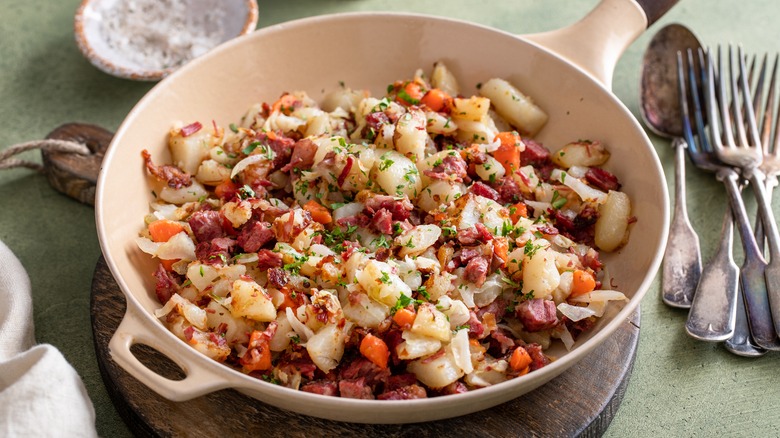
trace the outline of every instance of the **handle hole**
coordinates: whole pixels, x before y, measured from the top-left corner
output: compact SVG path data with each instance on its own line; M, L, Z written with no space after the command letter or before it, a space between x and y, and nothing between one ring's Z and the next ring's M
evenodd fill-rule
M163 354L154 348L144 344L137 343L130 346L130 352L145 366L157 374L170 380L179 381L186 379L186 375L180 366Z

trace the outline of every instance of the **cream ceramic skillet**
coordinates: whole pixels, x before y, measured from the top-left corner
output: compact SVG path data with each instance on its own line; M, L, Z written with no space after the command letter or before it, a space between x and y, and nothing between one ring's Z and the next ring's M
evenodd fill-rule
M623 50L676 1L628 0L603 0L588 16L570 27L547 33L521 37L466 22L428 16L390 13L358 13L315 17L269 27L231 42L192 62L158 84L133 109L118 130L105 156L96 194L96 218L101 247L109 267L127 299L127 312L110 343L111 357L136 378L169 400L182 401L224 388L233 388L276 407L333 420L372 423L409 423L453 417L485 409L524 394L553 379L603 342L634 313L658 270L667 238L669 201L663 170L648 137L626 107L610 92L611 72ZM282 91L303 90L316 99L342 82L354 89L367 89L380 96L387 84L443 59L465 88L464 95L473 94L475 85L492 77L506 78L532 97L549 115L549 123L536 138L554 151L573 139L590 138L605 141L612 155L606 168L618 176L633 203L634 223L628 245L618 252L604 257L615 286L631 299L606 317L568 352L561 346L548 351L559 359L542 369L504 383L458 395L400 402L344 399L300 392L261 381L206 358L172 335L152 313L159 305L154 293L154 261L136 247L134 240L141 228L151 197L139 151L149 149L156 163L169 161L165 137L173 121L215 120L222 127L238 120L253 103L274 100ZM129 348L136 343L150 345L177 363L186 373L184 380L172 381L153 372L135 358Z

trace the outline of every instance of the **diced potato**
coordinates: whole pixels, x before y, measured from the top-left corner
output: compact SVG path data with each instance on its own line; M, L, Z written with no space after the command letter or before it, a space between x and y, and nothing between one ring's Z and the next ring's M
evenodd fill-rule
M231 169L211 159L207 159L202 162L198 168L196 175L196 179L200 182L207 185L217 185L230 178Z
M487 116L490 105L490 101L488 98L476 96L472 96L468 98L453 98L453 108L451 112L453 118L457 120L466 120L475 122L479 122L483 120L483 117Z
M425 283L425 286L428 293L432 300L436 300L443 296L446 296L449 291L454 287L452 283L454 276L448 272L435 272L429 276Z
M552 154L551 158L553 162L562 167L567 169L574 166L592 167L602 165L609 159L610 155L604 146L598 141L577 141L568 144L556 152Z
M407 370L415 375L422 383L431 388L441 388L455 381L464 375L463 371L457 364L451 351L448 347L445 354L433 359L426 357L409 362L407 366Z
M482 180L492 182L501 179L505 174L505 170L502 164L492 156L488 155L485 163L476 165L475 167L475 171Z
M415 359L435 353L441 348L442 344L441 340L409 331L404 331L402 336L405 341L401 343L396 347L396 351L400 359L407 360Z
M234 317L246 317L257 321L266 322L273 321L276 317L276 310L270 298L259 284L253 281L239 280L235 280L231 293L230 310Z
M494 142L496 136L499 132L492 120L489 116L485 116L482 120L477 121L457 119L459 130L456 135L456 138L461 141L469 143L488 144Z
M451 338L451 331L450 326L446 316L441 312L431 303L424 303L419 306L411 331L416 334L431 337L446 342Z
M425 115L421 109L411 109L399 118L395 126L395 131L393 135L393 143L396 150L412 160L414 162L421 160L424 156L425 147L428 136L426 129L426 120Z
M407 195L411 200L417 197L422 187L419 172L413 161L397 151L388 150L381 153L375 165L376 175L376 182L387 194L398 196Z
M452 118L446 115L431 111L425 111L426 125L426 129L429 134L452 134L458 130L458 125Z
M160 199L171 204L181 205L188 202L198 202L208 196L208 193L204 187L197 181L192 181L191 185L187 187L183 187L176 189L170 187L166 185L161 190L159 194Z
M600 215L595 225L595 244L599 249L610 252L615 250L622 246L626 241L628 237L628 228L631 211L630 199L625 193L616 191L608 191L606 202L600 206L599 211Z
M226 330L225 335L225 339L229 345L233 345L237 343L246 343L249 339L249 335L252 331L253 327L243 318L235 318L230 311L216 301L212 300L206 307L207 323L210 329L217 329L221 324L225 324Z
M380 302L372 300L365 294L357 294L344 301L343 312L346 317L360 326L368 328L376 328L389 316L390 308L386 305Z
M451 330L455 330L460 326L466 323L470 318L469 308L460 300L454 299L447 296L441 296L437 303L437 308L441 309L449 321Z
M238 228L249 220L252 215L252 208L250 203L245 200L238 202L229 202L224 204L221 209L222 214L229 220L234 228Z
M277 328L269 343L269 348L273 351L284 351L288 346L291 341L291 337L295 334L285 312L279 312L279 313L276 319L277 324Z
M360 285L367 293L369 297L390 307L395 306L402 294L411 297L412 292L408 285L404 282L396 275L392 273L392 268L387 263L374 260L370 260L362 270L357 275L357 280Z
M200 291L204 291L207 287L211 286L213 281L219 277L219 273L216 268L211 265L206 264L202 264L199 262L195 262L190 264L187 271L187 279Z
M534 298L548 299L560 283L560 276L555 263L556 259L551 250L540 248L532 256L524 258L523 269L523 284L522 291L524 295L533 292Z
M480 94L488 98L495 108L497 113L523 134L535 136L547 122L548 116L543 110L533 103L530 97L525 95L507 81L497 78L493 78L484 83L480 89Z
M461 183L444 180L433 180L430 184L422 190L416 202L419 207L425 211L429 212L437 209L442 206L446 206L462 196L467 192L465 185Z
M181 136L181 127L175 127L170 131L169 145L173 164L191 175L195 175L202 161L208 157L212 147L217 146L215 138L210 130L203 128L194 133L187 136Z
M404 232L395 238L396 245L400 245L399 257L412 256L422 253L431 246L436 243L441 234L441 228L435 225L426 224L415 227Z
M435 62L431 77L431 85L436 88L440 89L449 95L454 97L460 94L460 88L457 80L450 70L446 66L443 62Z
M314 336L308 339L306 346L309 355L316 366L325 373L329 372L337 366L343 355L346 335L345 329L339 328L337 324L328 324L315 333Z

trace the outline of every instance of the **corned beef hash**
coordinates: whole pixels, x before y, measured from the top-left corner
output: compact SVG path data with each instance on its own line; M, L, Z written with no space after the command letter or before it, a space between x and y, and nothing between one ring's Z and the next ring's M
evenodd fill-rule
M304 92L283 93L276 102L254 105L238 123L223 127L209 120L175 124L168 137L171 164L155 164L147 151L142 152L155 199L137 243L141 250L159 259L155 291L161 305L155 314L176 336L206 356L263 380L294 389L331 396L387 400L410 399L458 393L492 385L535 371L555 359L544 353L553 341L569 347L603 315L610 301L626 301L624 294L614 290L598 251L613 251L625 244L632 221L630 202L616 176L601 168L610 156L599 141L575 140L552 152L532 138L546 123L547 115L508 81L494 78L477 85L478 95L464 97L452 72L437 62L428 76L418 70L411 79L391 83L381 98L341 85L317 103Z

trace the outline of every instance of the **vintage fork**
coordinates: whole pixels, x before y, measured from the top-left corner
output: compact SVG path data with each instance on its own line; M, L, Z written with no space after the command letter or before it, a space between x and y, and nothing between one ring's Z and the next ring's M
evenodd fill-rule
M707 52L707 73L705 79L705 98L709 130L709 139L719 159L726 164L739 168L754 190L759 206L759 212L768 238L770 253L775 262L780 263L780 248L777 237L777 227L771 211L768 207L763 182L763 173L757 168L762 160L762 152L747 81L746 69L740 46L736 60L733 49L729 46L729 72L724 72L718 56L719 81L715 81L715 68L711 52ZM745 261L740 272L741 284L751 332L756 343L763 348L776 350L779 346L776 328L772 316L777 313L776 319L780 324L780 308L774 310L770 306L769 291L776 294L775 303L780 305L780 279L777 274L765 275L769 270L748 223L744 206L736 187L737 176L732 168L730 173L724 179L733 209L737 210L738 227L742 238L745 255ZM726 79L730 81L731 105L727 103ZM745 105L739 97L744 97ZM735 75L735 64L738 71Z
M768 94L763 111L762 117L758 117L760 109L761 95L754 96L754 106L757 118L763 120L760 128L761 136L761 143L763 147L763 159L759 168L766 176L765 185L767 201L772 204L773 189L778 185L778 175L780 175L780 111L777 112L776 119L774 119L775 99L775 89L780 56L776 54L768 88ZM756 223L755 230L758 246L763 249L764 237L762 222L758 216ZM768 60L765 54L762 64L760 82L761 84ZM772 133L772 126L775 126L774 135ZM757 90L761 91L763 87L759 86Z
M727 207L723 222L721 243L717 252L705 265L686 321L686 330L690 336L703 341L722 341L730 338L734 335L736 301L738 297L739 272L732 256L733 228L732 214ZM706 135L704 119L698 92L699 88L693 51L687 50L688 69L684 69L682 54L678 52L678 84L683 121L683 134L688 144L688 156L697 168L714 173L721 182L728 178L737 178L736 172L720 163L712 150ZM700 71L704 70L703 52L698 51ZM689 102L693 103L693 118L689 107ZM696 137L691 123L695 125Z
M747 357L756 357L764 355L766 351L756 345L751 336L742 293L737 294L735 327L733 336L724 342L724 347L734 354ZM776 58L769 87L766 107L763 114L761 131L762 135L762 143L766 150L771 129L774 94L774 88L777 66ZM766 74L767 58L766 54L762 61L753 98L753 107L757 117L760 112ZM759 250L763 253L764 237L760 217L757 217L755 227L755 235ZM767 160L766 152L760 168L769 176L772 166L772 160ZM756 57L752 59L748 81L751 84L755 69ZM771 200L771 186L767 185L768 195Z

